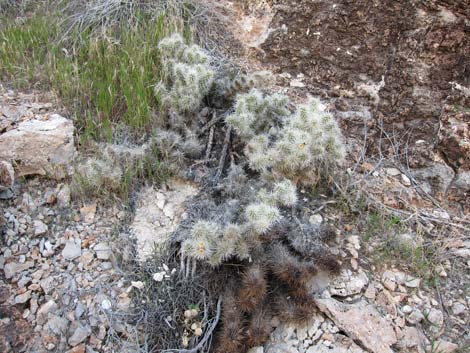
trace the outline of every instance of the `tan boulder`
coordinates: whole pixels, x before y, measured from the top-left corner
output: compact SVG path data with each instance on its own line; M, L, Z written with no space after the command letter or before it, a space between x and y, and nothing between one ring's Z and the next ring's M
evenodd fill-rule
M57 179L65 178L71 171L72 162L75 154L74 139L74 127L72 121L65 118L57 114L51 115L45 115L28 120L20 122L17 127L6 132L0 135L0 160L10 162L15 169L15 174L20 177L27 175L45 175Z
M372 352L379 353L393 353L391 346L397 343L397 338L392 323L381 315L373 305L369 304L363 300L353 304L345 304L332 298L321 299L317 298L315 301L319 309L323 312L340 328L351 338L355 341L361 343L363 347Z

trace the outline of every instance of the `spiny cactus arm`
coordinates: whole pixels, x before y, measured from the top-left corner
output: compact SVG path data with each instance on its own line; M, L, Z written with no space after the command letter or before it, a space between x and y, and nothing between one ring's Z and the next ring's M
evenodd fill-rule
M273 224L280 220L281 216L278 208L267 204L261 203L251 204L247 206L245 214L248 222L249 227L257 234L262 234L266 232Z
M187 47L182 36L178 33L174 33L174 34L168 37L162 39L158 44L158 48L163 58L166 59L172 58L175 59L180 59L184 51Z
M297 190L294 184L290 180L286 179L285 180L274 183L273 194L276 200L281 204L285 206L294 206L297 202L298 198L297 197Z

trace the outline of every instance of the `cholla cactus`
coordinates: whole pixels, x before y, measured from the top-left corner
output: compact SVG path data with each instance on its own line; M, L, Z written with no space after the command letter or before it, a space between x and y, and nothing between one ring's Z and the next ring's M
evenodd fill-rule
M103 159L89 158L83 163L77 166L74 178L86 187L94 190L98 190L105 188L112 190L117 190L121 185L123 173L122 169L118 163L114 163L111 159Z
M214 245L216 242L220 235L220 229L218 224L214 222L204 221L199 221L193 226L191 234L191 238L186 240L183 244L183 250L186 255L192 258L199 260L208 260L214 252Z
M171 59L176 60L181 58L183 54L185 48L187 47L182 36L178 33L174 33L174 34L168 37L162 39L158 44L158 48L160 52L164 59L169 60Z
M281 217L279 209L277 207L264 203L257 203L248 205L245 212L249 227L257 234L262 234L266 232L273 224L280 220Z
M233 127L246 142L245 154L248 158L250 168L259 172L273 171L276 178L283 177L306 184L313 184L322 175L326 174L344 158L345 151L340 130L332 115L325 111L319 100L310 98L307 104L303 105L291 117L284 119L284 126L276 129L276 120L289 114L287 108L287 98L279 95L264 96L257 90L253 89L249 93L239 95L235 105L235 112L226 119L227 123ZM282 204L288 205L296 200L292 198L288 200L283 200ZM288 184L282 184L285 188ZM292 197L292 188L290 193Z
M253 137L247 144L244 150L245 154L248 158L250 168L256 171L260 172L265 170L271 163L271 158L268 152L269 148L269 135L265 134L261 134Z
M155 85L155 95L173 110L180 113L184 113L197 110L199 107L204 97L208 94L214 79L214 72L210 66L209 61L209 57L199 46L195 45L187 46L182 38L179 34L175 34L170 37L165 38L161 40L158 46L163 60L164 75L166 76L166 83L161 82Z
M338 164L344 158L345 152L341 132L336 122L331 115L322 108L319 101L311 98L307 104L300 107L296 114L288 120L285 126L281 129L279 138L269 152L270 159L274 170L284 176L293 180L297 179L304 183L309 184L316 180L317 175L326 174L330 169Z
M287 108L288 101L287 97L279 94L270 95L265 97L258 89L253 89L247 93L238 95L236 100L234 113L226 118L226 122L235 129L239 135L247 140L252 138L261 132L269 130L269 128L277 123L280 118L288 116L290 111Z
M261 189L258 194L258 197L261 202L273 206L281 205L290 207L294 206L297 202L297 190L294 184L288 179L284 179L283 181L277 182L274 183L273 189L270 193L267 189Z
M210 67L201 64L193 65L182 63L175 63L172 67L171 77L172 85L171 89L168 92L166 97L168 105L177 112L186 112L193 111L198 109L203 99L209 91L213 79L214 73Z
M274 184L273 194L276 201L282 205L287 206L294 206L297 202L297 190L294 184L290 180L286 179L285 180L278 182Z

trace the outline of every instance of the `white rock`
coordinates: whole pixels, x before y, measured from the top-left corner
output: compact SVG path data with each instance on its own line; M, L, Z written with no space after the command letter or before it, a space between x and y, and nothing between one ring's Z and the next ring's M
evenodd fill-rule
M301 88L305 87L305 83L303 83L301 79L292 79L290 82L290 86L293 87Z
M247 351L249 352L246 353L264 353L264 348L261 346L257 346L259 347L254 347Z
M420 284L420 279L418 278L414 278L410 277L406 279L405 286L412 288L418 288Z
M108 243L104 242L102 242L95 245L94 249L96 253L97 258L103 260L108 260L111 258L112 252L110 247Z
M411 186L411 181L408 176L404 175L406 174L401 174L401 181L403 185L407 186Z
M444 317L443 319L443 314L441 311L434 308L431 308L427 314L427 316L426 316L429 322L436 326L441 327L443 323Z
M75 154L74 139L74 129L72 121L65 118L57 114L52 114L33 119L20 122L17 127L6 132L0 135L0 160L11 161L15 161L15 171L18 176L33 175L31 174L47 175L58 179L63 178L71 173L73 159Z
M401 308L403 309L401 309L404 314L410 314L413 310L413 308L411 306L407 305L406 305Z
M68 240L70 241L67 241L65 246L63 250L62 251L62 255L66 260L70 260L71 261L81 256L81 245L72 240Z
M104 310L108 310L111 309L112 305L111 301L107 299L105 299L101 302L101 306Z
M310 224L315 225L320 225L323 221L323 217L319 214L314 214L310 216L309 219Z
M64 208L70 206L71 198L71 193L70 188L67 184L63 184L58 187L57 196L57 203L59 207L63 207Z
M152 187L144 189L138 196L137 207L134 219L130 227L130 234L136 238L138 259L143 261L149 258L155 249L157 249L167 241L170 234L175 230L184 211L183 205L186 200L197 193L199 191L192 184L175 180L171 182L169 191L160 190L156 190ZM157 201L166 199L168 203L164 206L166 213L157 205ZM170 224L166 215L173 215L173 220Z
M165 272L161 271L163 272L158 272L154 274L153 275L153 279L158 282L159 282L163 281L165 274Z
M466 312L466 306L463 304L459 302L455 302L452 306L452 311L454 315L459 315Z
M401 171L399 169L395 168L386 168L385 170L387 174L387 175L392 176L397 176L401 174Z
M145 284L141 281L132 281L131 283L132 287L134 287L140 290L144 288L145 286Z
M47 233L48 229L48 226L41 221L39 220L35 220L33 223L34 228L34 232L35 236L43 235L43 234Z

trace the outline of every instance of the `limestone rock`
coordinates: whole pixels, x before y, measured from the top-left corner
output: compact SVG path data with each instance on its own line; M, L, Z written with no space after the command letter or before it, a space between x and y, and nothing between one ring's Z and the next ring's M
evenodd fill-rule
M184 211L183 205L186 200L197 193L197 188L188 183L173 181L170 186L170 191L156 190L151 187L143 190L139 196L134 220L130 228L131 234L136 238L137 244L137 250L139 259L143 261L151 255L153 250L166 241L171 233L175 230Z
M94 249L96 253L97 258L103 260L108 260L111 258L112 252L110 247L107 242L103 242L96 245L95 245Z
M48 226L41 221L40 220L36 220L33 222L34 228L34 235L37 236L45 234L48 230Z
M86 339L90 334L91 333L89 328L81 325L79 325L75 330L72 335L68 340L68 343L72 346L76 346L81 343L85 341Z
M54 178L60 179L70 174L73 159L75 154L74 139L74 129L72 121L65 118L57 114L52 114L33 119L20 122L17 127L6 132L0 135L0 160L9 161L15 161L16 174L19 176L32 175L36 174L41 175L47 175Z
M425 191L431 194L435 193L439 193L441 194L446 192L451 184L454 178L455 174L451 167L450 167L445 164L436 163L431 166L416 170L413 171L414 176L418 181L422 183L421 186Z
M307 349L305 353L367 353L355 343L349 337L339 334L335 334L333 340L328 346L323 343L319 343Z
M49 300L49 301L43 304L39 309L37 313L37 319L36 319L38 324L44 324L46 321L49 313L51 312L55 312L58 307L54 300Z
M446 341L441 339L441 340L438 341L435 346L437 351L443 353L451 353L458 349L458 345L451 342Z
M62 255L65 259L69 260L73 260L78 257L81 256L81 245L72 240L68 240L62 252Z
M63 185L58 186L57 195L57 202L60 207L67 207L70 205L71 199L71 192L70 188L67 184L63 184Z
M17 263L13 262L7 263L4 267L5 278L9 279L13 277L18 273L30 268L34 266L34 263L30 261L23 263Z
M444 320L443 313L439 310L432 308L431 308L427 314L426 316L429 322L436 326L441 327L443 323Z
M354 304L344 304L334 299L330 298L322 299L318 297L315 301L320 310L333 320L335 324L347 333L353 340L361 342L362 345L369 350L378 353L393 353L391 346L397 342L397 338L391 322L385 318L381 316L374 306L362 300Z

